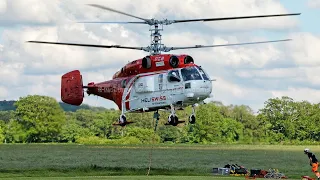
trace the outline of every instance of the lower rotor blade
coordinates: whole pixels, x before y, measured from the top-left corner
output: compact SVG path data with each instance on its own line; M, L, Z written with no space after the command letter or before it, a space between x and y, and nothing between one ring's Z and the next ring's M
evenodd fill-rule
M167 52L173 50L185 49L200 48L216 47L231 46L244 45L257 44L270 43L277 42L290 41L293 39L284 39L282 40L265 41L255 42L241 43L229 44L213 45L199 45L183 47L166 47L168 48L164 50Z
M100 45L88 44L84 44L68 43L51 42L39 41L26 41L30 43L35 43L50 44L61 45L78 46L88 47L105 48L117 48L130 49L143 50L143 47L132 47L116 45Z

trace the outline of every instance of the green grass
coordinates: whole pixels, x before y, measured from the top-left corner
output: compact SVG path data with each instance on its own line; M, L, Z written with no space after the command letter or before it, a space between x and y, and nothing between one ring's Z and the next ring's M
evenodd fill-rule
M83 180L81 179L89 180L93 180L97 179L102 180L108 180L112 179L113 180L213 180L211 179L220 180L242 180L245 178L241 177L243 178L236 177L238 178L232 177L222 177L202 176L87 176L85 177L26 177L18 178L20 177L12 178L5 178L3 179L12 180L16 180L20 179L27 180L43 180L41 179L50 180Z
M128 179L145 179L149 162L150 145L135 146L133 145L128 146L94 145L79 145L21 144L9 144L5 145L0 145L0 177L65 177L88 176L133 176ZM152 166L150 175L168 175L172 179L180 179L176 176L207 176L212 179L211 170L215 167L222 167L228 163L236 163L244 166L249 169L256 168L268 170L270 168L277 168L291 179L299 179L303 175L314 176L308 163L308 158L303 153L304 146L282 146L260 145L157 145L153 148L152 157ZM315 154L320 156L320 146L308 146ZM108 177L100 177L103 179ZM191 179L198 177L190 177ZM238 179L237 177L232 177Z

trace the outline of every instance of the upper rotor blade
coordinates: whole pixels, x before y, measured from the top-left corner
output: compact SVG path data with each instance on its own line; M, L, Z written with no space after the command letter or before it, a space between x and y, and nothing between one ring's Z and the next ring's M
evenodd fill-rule
M302 13L293 13L291 14L281 14L265 15L249 16L230 17L218 18L212 18L196 19L179 20L172 20L173 23L191 22L198 21L218 21L225 20L242 19L259 18L270 17L287 16L299 15Z
M200 48L214 47L231 46L244 45L255 44L270 43L274 42L289 41L293 39L284 39L282 40L266 41L255 42L241 43L229 44L213 45L198 45L186 47L167 47L165 51L167 52L171 50L187 49Z
M87 44L83 44L67 43L50 42L38 41L26 41L30 43L35 43L50 44L61 45L78 46L89 47L106 48L116 48L129 49L142 50L145 48L141 47L131 47L116 45L99 45Z
M102 9L117 13L128 16L136 18L147 22L148 21L150 20L136 16L123 12L107 7L101 5L93 4L89 4L87 5Z
M82 22L77 22L80 23L104 23L109 24L107 23L113 24L111 23L118 24L148 24L145 22L108 22L100 21L102 22L97 21L99 22L91 21L93 22L89 21L88 22L86 21Z

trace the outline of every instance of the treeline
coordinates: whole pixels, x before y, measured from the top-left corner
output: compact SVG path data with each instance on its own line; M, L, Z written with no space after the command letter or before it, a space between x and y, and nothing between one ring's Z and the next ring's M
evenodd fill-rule
M85 108L74 111L67 111L62 108L61 104L51 97L35 95L20 98L18 101L14 102L15 110L4 111L0 111L0 143L39 143L43 142L66 143L103 144L126 144L169 143L199 143L203 144L220 143L256 143L273 144L277 143L292 144L318 144L320 137L320 104L312 104L306 101L297 102L288 97L276 98L269 99L265 102L265 106L256 115L249 106L224 105L218 102L213 102L198 106L196 110L196 124L188 124L188 117L191 113L191 108L187 108L183 111L176 111L180 120L185 120L187 122L176 127L166 125L168 114L160 111L160 120L158 124L156 133L154 133L155 121L153 118L153 113L130 113L126 114L129 121L136 122L124 128L117 126L113 126L120 114L120 111L112 109L96 108Z

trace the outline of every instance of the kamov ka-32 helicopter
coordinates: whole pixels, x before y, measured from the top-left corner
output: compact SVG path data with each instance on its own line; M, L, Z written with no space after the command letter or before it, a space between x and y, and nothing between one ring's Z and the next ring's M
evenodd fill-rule
M78 106L82 104L84 96L84 88L89 96L92 94L112 101L116 103L121 112L117 125L124 126L132 122L126 120L125 112L144 112L155 111L155 116L159 121L159 115L158 110L166 110L170 112L168 119L168 124L174 126L185 121L180 121L176 115L176 109L182 109L187 106L192 106L192 113L189 117L189 123L194 124L196 119L195 116L195 105L202 102L209 97L212 91L212 81L202 67L195 64L192 56L185 54L163 54L160 52L168 52L174 50L200 48L246 45L287 41L292 40L289 39L231 44L209 45L200 45L180 47L168 47L161 43L162 36L159 31L163 31L163 25L169 25L179 23L201 21L205 22L212 21L218 21L238 19L261 18L270 17L299 15L302 13L264 15L235 17L212 18L198 19L174 20L168 20L146 19L100 5L93 4L89 4L90 6L132 17L142 21L132 22L81 22L84 23L114 23L137 24L145 24L150 26L151 36L151 44L146 47L132 47L117 45L104 45L82 44L52 42L36 41L27 41L31 43L39 43L103 48L116 48L138 50L149 52L150 54L142 58L128 63L112 76L112 80L98 83L91 82L84 86L82 80L82 76L79 70L72 71L63 75L61 81L61 98L64 103Z

